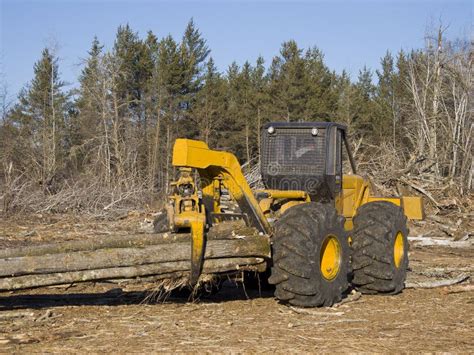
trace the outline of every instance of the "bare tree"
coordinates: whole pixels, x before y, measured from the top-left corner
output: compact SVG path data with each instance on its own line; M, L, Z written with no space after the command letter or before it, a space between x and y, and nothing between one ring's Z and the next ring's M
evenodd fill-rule
M472 62L473 54L472 43L459 41L455 43L447 41L443 38L446 27L440 25L435 36L428 36L427 46L425 50L412 53L409 62L409 78L407 85L412 95L415 119L410 122L413 129L408 129L407 134L416 150L417 156L426 156L433 164L435 177L439 179L448 177L452 180L459 177L461 195L472 188L473 163L472 146L473 123L472 118Z

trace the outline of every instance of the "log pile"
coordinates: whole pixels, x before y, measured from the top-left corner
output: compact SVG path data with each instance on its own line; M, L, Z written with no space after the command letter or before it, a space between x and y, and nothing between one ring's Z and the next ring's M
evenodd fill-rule
M190 271L191 239L190 234L179 234L161 233L159 234L140 234L127 236L121 235L113 235L93 241L73 241L61 243L0 250L0 291L12 290L96 280L132 278L146 276L156 276L166 278L181 277ZM227 273L239 270L260 270L265 267L266 261L270 254L270 247L267 236L260 235L250 228L229 231L226 227L208 232L202 274L217 273Z

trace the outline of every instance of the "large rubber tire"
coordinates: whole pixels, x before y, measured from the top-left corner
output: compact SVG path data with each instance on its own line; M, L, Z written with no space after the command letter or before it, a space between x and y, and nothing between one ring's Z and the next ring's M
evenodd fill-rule
M284 303L302 307L330 306L335 303L339 302L349 285L348 278L350 263L350 252L347 234L344 229L344 218L338 215L334 206L311 202L295 206L286 211L280 219L274 224L274 234L272 240L272 250L273 264L271 268L271 275L268 281L276 286L275 297ZM340 254L338 271L337 275L329 280L323 276L320 266L322 246L329 237L337 238Z
M359 208L353 221L354 225L352 236L352 253L353 284L361 293L372 294L380 293L387 294L395 294L400 292L404 287L408 265L408 235L407 220L402 208L392 203L384 201L376 201L364 205ZM402 255L395 253L395 241L400 232L404 247L398 249L403 251ZM395 261L397 256L398 266Z

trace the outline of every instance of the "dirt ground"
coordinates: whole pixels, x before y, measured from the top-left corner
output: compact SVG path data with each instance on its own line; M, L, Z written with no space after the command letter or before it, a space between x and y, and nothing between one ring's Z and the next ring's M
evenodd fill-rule
M451 242L451 246L421 245L419 239L411 243L409 285L462 277L467 279L461 283L450 287L426 288L410 288L395 296L350 296L356 300L331 308L305 309L291 308L278 303L269 291L244 288L241 283L225 282L221 291L212 297L196 302L188 302L184 292L172 294L164 301L154 302L150 296L154 284L131 282L100 282L41 288L25 291L0 293L0 352L24 353L29 352L200 352L318 352L325 351L348 352L474 352L474 294L472 285L474 274L472 229L458 243L441 231L433 221L411 225L411 236ZM82 238L95 238L112 233L126 233L150 229L151 216L138 213L108 222L69 216L34 215L21 218L0 219L0 247ZM472 225L469 220L466 227L471 229Z

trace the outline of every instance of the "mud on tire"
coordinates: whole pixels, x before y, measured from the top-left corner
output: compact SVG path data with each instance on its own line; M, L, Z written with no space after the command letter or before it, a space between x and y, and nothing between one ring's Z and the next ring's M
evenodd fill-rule
M276 286L275 297L285 303L303 307L329 306L340 301L348 286L349 260L349 249L347 235L344 229L344 218L338 215L333 206L316 203L305 203L291 208L275 223L272 244L273 265L271 269L271 275L268 281ZM322 255L321 251L331 238L335 238L339 246L338 271L330 280L324 277L320 267Z
M352 253L353 284L361 293L372 294L378 293L391 294L397 294L403 289L408 265L408 236L407 219L400 207L392 203L384 201L376 201L364 205L359 208L353 221L354 225L352 236ZM394 246L398 236L398 249Z

